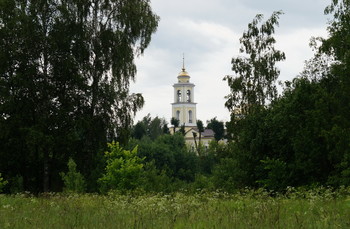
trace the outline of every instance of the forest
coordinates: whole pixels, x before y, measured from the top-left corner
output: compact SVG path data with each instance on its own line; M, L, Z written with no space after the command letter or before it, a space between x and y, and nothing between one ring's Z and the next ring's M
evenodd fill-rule
M160 17L154 13L148 0L108 1L54 0L25 1L21 0L0 0L0 193L10 194L27 192L35 194L53 192L106 194L112 190L124 193L135 191L150 193L171 193L185 190L192 193L202 190L234 193L247 188L255 190L263 189L273 193L286 193L291 187L307 189L326 186L336 190L350 186L350 1L331 0L324 13L332 17L327 28L328 38L316 37L310 40L310 47L315 50L314 57L306 62L305 68L292 81L282 82L283 92L279 94L277 90L279 71L275 64L286 59L284 52L275 48L274 34L283 11L277 11L265 20L263 15L259 14L249 23L240 40L240 56L232 58L232 75L222 76L230 89L225 105L231 114L231 121L224 123L214 117L206 122L206 127L215 131L215 139L206 149L199 140L196 150L187 147L181 129L171 136L167 120L149 115L134 124L133 118L145 102L141 94L130 94L129 87L137 72L135 60L150 44L152 35L156 32ZM205 127L200 120L197 125L200 130Z

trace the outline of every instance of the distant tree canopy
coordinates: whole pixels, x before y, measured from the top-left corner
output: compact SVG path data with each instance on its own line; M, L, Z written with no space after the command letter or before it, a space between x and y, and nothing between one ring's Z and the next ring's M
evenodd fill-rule
M156 31L159 18L152 12L149 0L82 1L78 0L63 1L57 0L37 0L33 1L8 0L0 2L0 85L0 171L7 171L6 177L23 177L23 188L34 192L41 191L56 190L60 187L59 172L65 165L69 157L74 158L84 175L92 179L97 153L105 147L107 142L116 139L123 143L127 142L130 133L129 129L132 122L132 115L142 107L144 101L141 94L129 94L129 82L134 79L136 72L134 57L144 52L150 42L152 33Z
M132 134L131 136L137 139L141 139L142 137L146 136L153 140L154 140L161 135L169 133L169 129L168 128L167 123L164 119L156 117L152 119L150 115L151 114L146 115L142 120L137 122L134 126L132 130Z
M223 122L217 120L215 116L213 119L207 121L207 127L208 129L212 129L214 132L214 136L216 141L218 141L224 138L225 133L224 124Z

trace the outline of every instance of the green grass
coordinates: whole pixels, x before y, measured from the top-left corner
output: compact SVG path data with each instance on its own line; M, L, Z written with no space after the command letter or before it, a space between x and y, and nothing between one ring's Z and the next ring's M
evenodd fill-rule
M61 194L52 194L40 197L35 197L22 194L16 195L0 195L0 228L142 228L282 228L350 228L350 195L325 189L301 192L293 191L283 195L271 197L271 195L261 190L253 191L248 190L235 194L229 194L217 192L194 194L174 193L169 195L151 194L130 195L110 194L106 196L89 194L65 196Z

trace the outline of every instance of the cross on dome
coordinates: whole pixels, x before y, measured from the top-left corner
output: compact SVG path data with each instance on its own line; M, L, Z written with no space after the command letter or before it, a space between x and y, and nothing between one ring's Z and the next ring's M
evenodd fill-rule
M185 82L189 82L189 79L190 77L188 73L185 69L185 63L184 52L183 54L183 58L182 71L180 72L178 76L179 80L179 83L180 81ZM180 78L187 78L185 79L180 80Z

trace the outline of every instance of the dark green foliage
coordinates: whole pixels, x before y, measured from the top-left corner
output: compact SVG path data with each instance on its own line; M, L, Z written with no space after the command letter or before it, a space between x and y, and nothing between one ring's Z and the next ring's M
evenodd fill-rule
M1 172L0 175L0 194L5 186L6 185L8 184L8 181L4 180L4 177L3 179Z
M349 116L342 116L339 112L339 100L333 96L339 88L339 81L330 76L317 81L312 82L305 78L295 79L290 88L286 89L283 96L271 104L269 108L247 115L242 119L235 121L233 135L235 140L232 144L232 150L229 156L232 160L227 161L220 167L226 169L226 173L232 173L229 178L234 181L242 175L246 177L240 180L245 184L254 187L261 183L264 187L278 191L290 186L302 186L316 184L347 185L349 176L348 158L349 152L349 130L346 126L349 121Z
M173 127L173 133L175 133L176 132L176 128L179 127L179 122L181 122L177 119L173 117L171 119L171 124Z
M261 162L264 166L264 168L267 172L267 174L266 179L260 180L256 181L261 184L266 188L277 192L281 192L287 189L289 179L288 175L287 164L279 159L271 159L267 158L266 160L261 160Z
M146 136L153 140L154 140L161 135L169 133L169 129L168 129L166 121L163 119L156 117L152 119L150 115L151 114L146 115L142 120L137 122L133 129L132 133L132 137L137 139L141 139L142 137Z
M260 186L277 191L283 190L288 186L307 186L324 184L336 186L349 184L350 116L349 56L349 48L346 41L349 37L349 1L335 1L326 9L326 13L333 13L335 17L331 22L329 28L330 37L326 39L319 38L312 40L312 44L317 50L314 58L309 61L301 76L286 84L283 95L278 98L269 94L265 98L259 88L250 83L263 81L243 81L251 78L244 78L246 71L254 69L244 65L244 60L236 58L232 69L243 77L234 79L227 77L232 93L226 105L230 111L234 111L234 107L239 108L233 116L231 122L227 123L229 140L232 140L228 153L215 168L213 173L216 178L216 187L221 186L226 189L233 189L245 186L256 187ZM261 17L257 17L242 38L241 42L261 31L254 29ZM243 43L244 48L257 55L258 50L257 46L245 46L252 43ZM264 99L274 98L269 106L262 106L252 110L254 104L264 105ZM266 72L273 73L271 79L278 76L278 71L273 68L266 68ZM276 23L272 18L277 19L278 14L272 17L270 22L272 26ZM316 41L320 41L321 45L318 49ZM284 57L281 52L279 57L281 61ZM246 74L253 77L255 74ZM240 69L238 64L243 64Z
M212 129L214 132L214 136L216 141L222 140L224 138L225 132L224 127L224 123L217 120L215 116L214 118L208 121L207 122L207 127L208 129Z
M213 182L216 189L224 190L230 192L231 192L238 189L246 187L247 182L246 179L249 175L246 169L242 169L240 165L241 161L238 160L234 158L224 158L220 160L220 161L215 167L213 171Z
M324 78L318 82L312 82L304 78L294 80L292 86L284 92L283 96L271 104L269 108L247 115L243 119L235 120L233 136L235 141L231 143L231 150L228 156L231 160L223 165L227 173L234 170L230 176L233 181L239 180L248 186L255 187L262 184L264 187L278 191L290 186L301 186L317 184L345 185L348 168L346 159L349 151L349 142L345 140L350 136L346 130L340 128L338 121L349 118L339 116L336 110L338 101L332 95L332 90L339 90L334 85L334 81L328 78Z
M129 82L134 79L136 72L134 57L142 53L149 44L152 34L157 29L158 17L152 13L148 0L112 1L77 1L39 0L33 1L8 0L0 2L0 94L0 171L7 171L8 178L23 177L23 189L33 192L60 190L62 185L59 172L64 170L67 159L72 156L88 181L88 189L95 192L96 170L100 157L97 153L104 150L107 142L116 139L124 143L128 141L133 114L141 108L144 102L141 94L129 94Z
M196 123L197 128L199 133L199 144L201 144L201 140L202 134L204 131L204 126L202 121L198 119Z
M168 123L164 123L164 125L162 127L162 133L165 134L170 134L170 129L169 131Z
M176 191L178 187L174 187L174 183L172 178L167 175L165 170L160 170L156 168L154 161L150 161L152 162L146 162L144 166L144 171L141 177L141 184L139 188L142 188L144 191L149 192L164 192L168 193L169 192Z
M184 136L185 136L186 132L184 123L182 126L181 124L179 131L178 132Z
M142 139L142 137L146 136L147 130L146 131L146 127L143 122L138 122L133 128L132 137L136 139Z
M132 141L130 148L135 147L133 146L138 145L138 153L139 157L143 158L144 156L146 162L152 162L155 166L158 171L164 171L169 178L177 179L188 182L193 181L197 170L197 156L186 148L184 138L181 134L178 133L174 135L163 135L159 137L154 141L152 141L146 138L139 141Z

